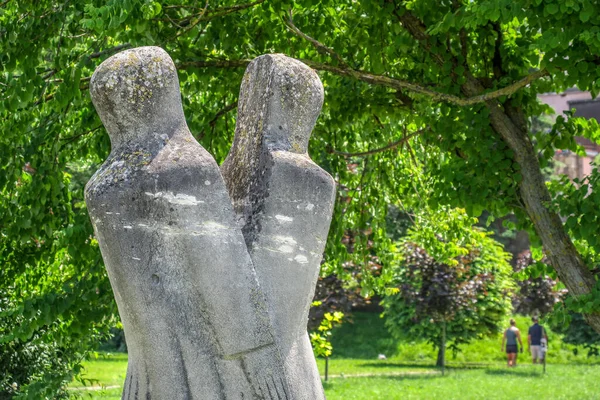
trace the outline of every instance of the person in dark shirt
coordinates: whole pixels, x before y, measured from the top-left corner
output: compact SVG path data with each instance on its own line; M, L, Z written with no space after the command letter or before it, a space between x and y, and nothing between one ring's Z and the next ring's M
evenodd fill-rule
M544 328L538 324L538 316L533 316L532 320L534 324L529 328L528 335L528 350L532 357L533 362L535 365L538 361L541 361L544 356L542 352L541 344L542 338L546 339L546 344L548 339Z

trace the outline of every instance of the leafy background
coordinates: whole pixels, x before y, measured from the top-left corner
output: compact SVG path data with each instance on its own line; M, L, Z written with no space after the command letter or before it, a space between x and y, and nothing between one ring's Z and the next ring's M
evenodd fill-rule
M0 122L0 353L3 363L16 373L0 381L4 391L56 397L87 352L117 323L114 301L83 201L83 185L111 151L109 139L92 106L88 92L89 78L100 62L121 49L147 45L162 46L177 63L187 123L199 142L221 163L228 151L234 131L237 95L245 64L259 54L279 52L303 60L318 71L325 87L325 103L308 150L314 160L333 175L338 185L338 198L322 271L359 285L365 297L391 288L398 263L393 224L389 224L388 210L398 209L422 232L449 232L453 226L434 218L438 209L464 208L468 217L479 217L485 209L493 218L515 213L518 228L528 230L537 260L542 257L541 244L518 191L524 175L512 149L490 124L490 109L482 100L467 98L461 88L473 75L507 112L521 115L542 167L548 164L557 148L582 153L573 136L599 139L598 123L566 115L556 121L549 133L532 129L532 120L551 111L536 100L537 93L577 87L597 93L600 82L600 17L592 0L369 1L333 0L222 2L218 5L185 0L33 1L0 1ZM597 168L585 182L551 181L554 210L566 219L566 229L589 268L597 264L599 196L592 194L599 176ZM413 16L424 24L418 41L408 28ZM451 249L444 245L446 260L459 255L461 246ZM596 310L594 301L585 303L588 311Z

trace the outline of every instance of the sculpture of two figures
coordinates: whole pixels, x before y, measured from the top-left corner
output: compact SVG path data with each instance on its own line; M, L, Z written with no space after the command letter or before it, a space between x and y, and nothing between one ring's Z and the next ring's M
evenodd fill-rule
M192 136L185 122L176 69L168 54L158 47L142 47L119 53L99 65L90 83L91 98L111 139L112 153L86 186L86 200L123 323L129 351L129 361L123 399L324 399L324 393L306 330L308 313L332 215L335 186L332 178L307 157L307 143L323 103L323 87L316 73L300 62L282 55L261 55L249 65L242 81L234 143L221 169L210 154Z

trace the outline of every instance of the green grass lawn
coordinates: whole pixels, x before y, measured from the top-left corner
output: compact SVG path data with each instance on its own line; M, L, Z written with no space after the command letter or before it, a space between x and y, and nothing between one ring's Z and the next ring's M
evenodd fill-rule
M83 363L85 369L82 375L83 381L75 381L70 386L74 393L81 395L85 399L112 399L116 400L121 398L122 386L124 383L127 367L127 354L121 353L98 353L97 356Z
M600 399L597 380L600 373L600 366L550 365L545 376L540 366L525 365L512 369L504 367L491 367L472 369L450 369L444 377L439 374L393 376L385 375L374 377L348 378L334 378L324 384L328 400L409 399L442 399L446 400L457 399L465 400L472 399L578 399Z
M323 382L328 400L349 399L488 399L600 399L600 393L597 382L600 375L600 361L597 357L587 358L584 351L575 356L572 347L563 343L559 336L549 332L550 346L547 373L543 374L541 365L532 366L527 353L519 357L519 367L511 369L504 367L505 355L500 351L501 337L481 339L467 346L454 357L449 352L447 374L441 377L440 371L434 367L436 353L428 343L407 341L399 343L388 334L383 325L383 321L375 314L356 313L353 317L353 323L346 323L334 331L332 338L334 355L329 362L329 381ZM70 388L87 399L119 399L127 365L127 355L120 353L100 353L98 357L84 363L87 389L83 389L81 382L73 382ZM517 325L525 335L529 321L523 317L517 319ZM324 375L325 361L319 358L318 365L320 372ZM379 361L378 354L385 354L387 359Z
M124 382L126 374L128 354L122 353L98 353L97 356L83 363L85 370L83 374L84 381L82 386L121 386Z
M600 399L597 381L600 374L600 365L548 365L546 374L542 373L541 365L523 364L513 369L500 366L476 367L449 367L445 376L441 376L439 370L426 366L389 360L380 360L369 361L353 359L335 359L330 362L330 378L324 385L328 400L415 399L548 399ZM76 391L87 399L119 399L127 364L122 354L110 355L86 363L87 375L98 380L106 389ZM319 360L319 368L323 371L324 365L323 360ZM73 387L81 386L74 382Z

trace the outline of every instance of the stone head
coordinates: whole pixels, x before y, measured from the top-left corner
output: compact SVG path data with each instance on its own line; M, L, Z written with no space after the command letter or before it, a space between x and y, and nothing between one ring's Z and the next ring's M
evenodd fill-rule
M150 135L158 136L166 134L185 123L176 68L170 56L160 47L141 47L121 52L107 59L95 70L90 83L90 94L95 107L110 136L113 149L132 140L145 140Z
M271 54L258 57L249 64L243 79L239 101L239 113L246 119L255 119L255 123L259 123L266 145L272 150L283 150L296 153L306 153L310 136L322 107L324 95L323 86L316 72L299 61L281 54ZM264 111L253 115L245 115L251 110L257 110L251 103L263 100L265 106Z

